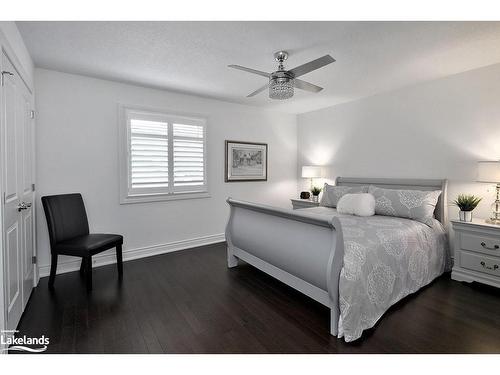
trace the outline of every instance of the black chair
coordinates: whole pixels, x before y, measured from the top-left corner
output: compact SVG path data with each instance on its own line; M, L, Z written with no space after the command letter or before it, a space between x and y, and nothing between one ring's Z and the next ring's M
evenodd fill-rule
M89 229L87 216L83 200L80 193L69 194L46 196L41 198L47 222L52 256L49 283L49 288L53 289L57 269L58 255L66 255L80 257L82 258L80 273L86 275L87 287L88 292L92 289L92 256L108 249L116 247L117 263L120 280L123 276L122 253L123 236L114 234L89 234Z

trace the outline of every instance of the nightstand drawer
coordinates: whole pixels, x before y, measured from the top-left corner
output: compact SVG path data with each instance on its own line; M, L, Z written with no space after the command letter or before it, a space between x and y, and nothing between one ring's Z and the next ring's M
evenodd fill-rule
M455 254L455 264L452 271L451 278L458 281L471 282L479 282L500 288L500 226L488 223L483 219L477 218L473 218L472 222L464 222L456 220L452 220L453 228L455 232L454 250Z
M480 235L476 235L468 233L460 233L460 249L466 250L485 253L489 255L498 253L500 257L500 237L496 236L490 236L482 234Z
M500 259L487 256L484 255L465 252L460 252L460 267L464 268L479 272L485 273L496 276L500 276Z

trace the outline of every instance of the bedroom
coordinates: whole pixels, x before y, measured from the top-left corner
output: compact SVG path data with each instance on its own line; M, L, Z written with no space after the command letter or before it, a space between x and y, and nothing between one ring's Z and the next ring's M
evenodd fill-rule
M500 179L500 22L494 21L200 21L39 21L13 17L0 23L2 51L2 235L0 319L3 349L14 354L16 345L45 353L100 354L230 354L367 354L500 354L500 269L500 236L498 194ZM23 337L48 339L49 344L31 345L8 341Z

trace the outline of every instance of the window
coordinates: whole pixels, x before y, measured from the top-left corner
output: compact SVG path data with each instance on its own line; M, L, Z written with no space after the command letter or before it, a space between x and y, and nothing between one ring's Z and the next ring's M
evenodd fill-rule
M130 108L122 108L122 117L120 129L121 144L121 203L127 203L175 199L208 197L206 170L206 121L201 118L177 115L153 111Z

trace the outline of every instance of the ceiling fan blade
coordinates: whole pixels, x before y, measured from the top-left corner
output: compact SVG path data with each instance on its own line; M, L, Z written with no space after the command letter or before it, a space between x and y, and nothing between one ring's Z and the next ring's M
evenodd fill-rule
M262 87L251 93L252 94L247 95L247 97L252 97L258 94L263 91L269 87L269 84L267 84Z
M323 88L310 83L299 79L294 79L294 86L297 88L307 91L316 93L322 90L323 90Z
M335 62L335 59L329 55L325 55L325 56L319 58L315 60L309 62L305 64L299 66L293 69L289 70L290 73L294 74L295 77L298 77L329 64Z
M269 78L269 76L270 74L265 72L249 68L237 65L228 65L228 67L245 71L251 73L263 76Z

